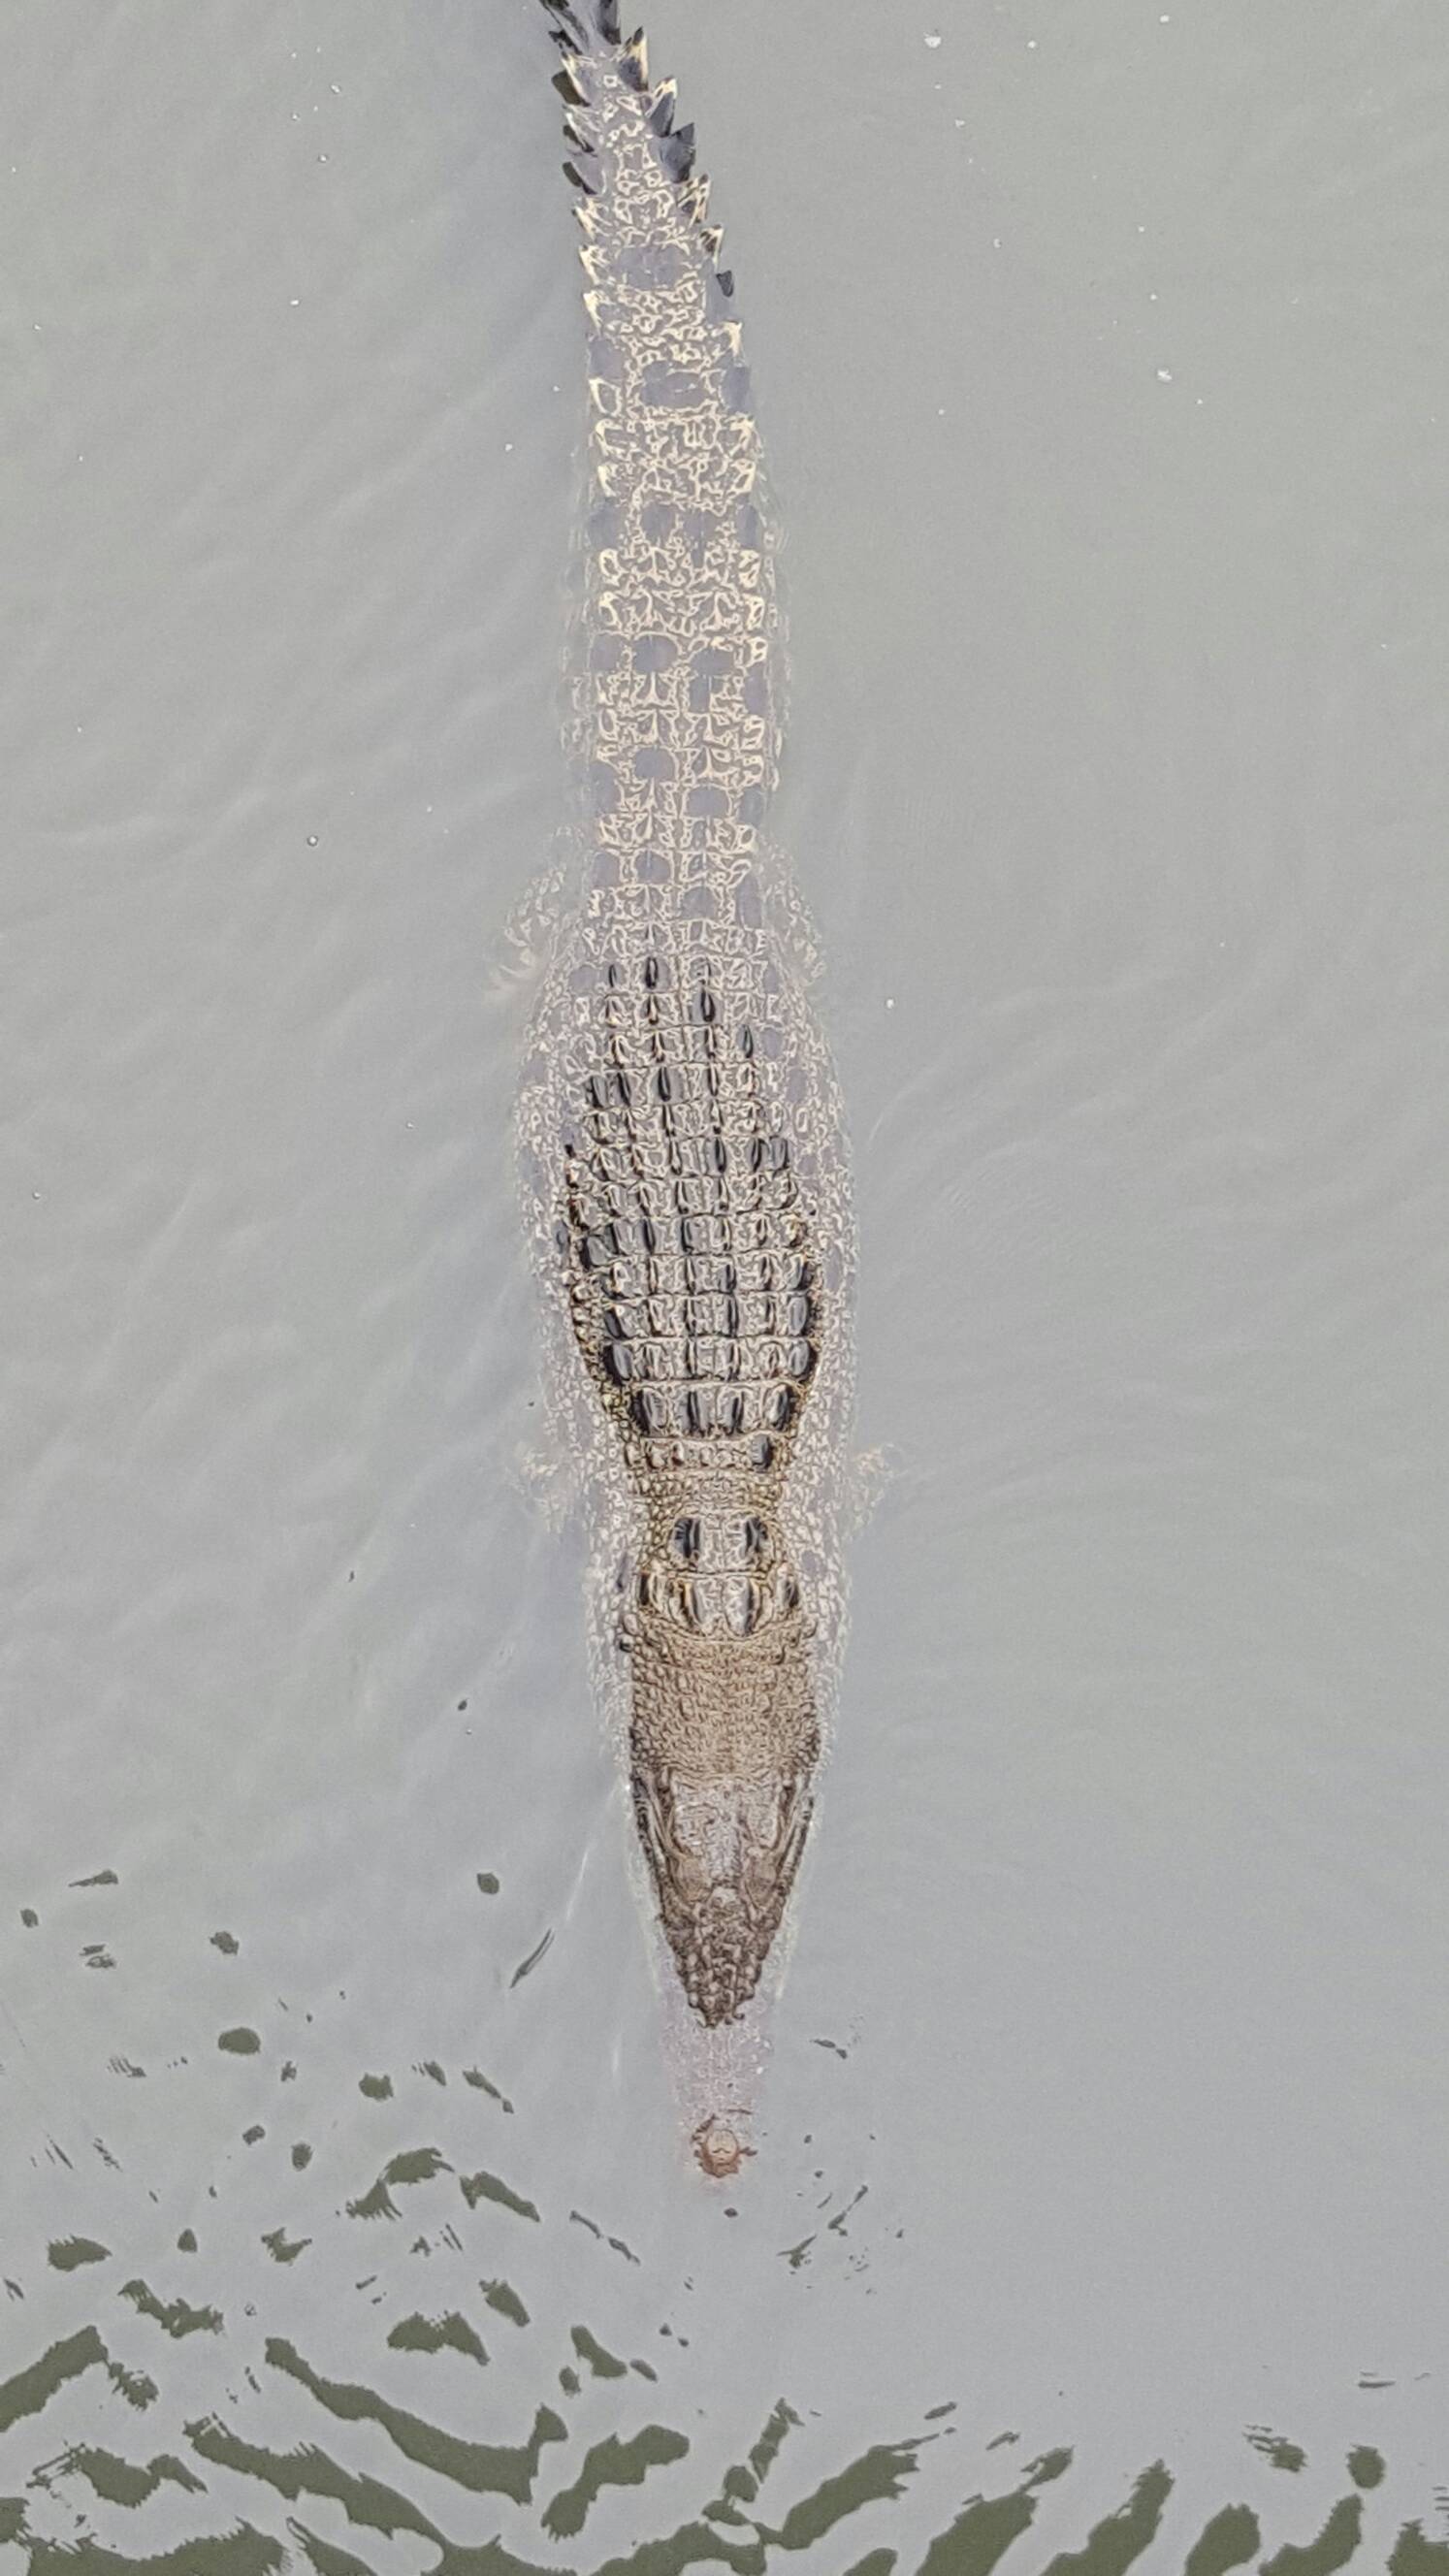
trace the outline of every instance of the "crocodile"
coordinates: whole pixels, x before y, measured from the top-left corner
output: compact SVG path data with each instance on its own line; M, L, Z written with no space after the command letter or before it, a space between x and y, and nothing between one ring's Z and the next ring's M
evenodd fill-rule
M733 288L671 80L651 80L643 34L623 34L615 0L547 0L585 276L590 427L564 726L576 784L570 891L557 916L521 1090L521 1156L532 1235L554 1326L566 1438L588 1459L596 1510L594 1640L605 1705L616 1712L646 1886L690 2015L708 2033L740 2024L756 2001L780 1936L808 1833L845 1612L834 1495L848 1412L852 1243L846 1145L834 1073L805 988L817 961L788 869L761 829L781 759L784 638L773 570L776 542ZM734 2132L703 2123L705 2169L733 2170Z

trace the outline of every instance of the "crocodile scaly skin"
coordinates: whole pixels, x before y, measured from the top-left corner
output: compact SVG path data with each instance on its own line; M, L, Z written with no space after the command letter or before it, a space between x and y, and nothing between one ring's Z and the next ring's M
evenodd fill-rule
M844 1140L829 1059L804 996L800 910L760 828L780 753L781 641L759 446L728 275L720 270L689 129L675 129L672 83L650 84L641 38L623 41L609 0L550 0L581 226L593 429L567 727L579 783L576 899L559 924L525 1075L521 1140L539 1263L576 1355L557 1389L569 1439L587 1455L596 1512L594 1653L604 1698L621 1716L634 1814L655 1904L691 2013L715 2030L744 2016L776 1942L805 1840L843 1614L832 1486L848 1409L850 1221Z

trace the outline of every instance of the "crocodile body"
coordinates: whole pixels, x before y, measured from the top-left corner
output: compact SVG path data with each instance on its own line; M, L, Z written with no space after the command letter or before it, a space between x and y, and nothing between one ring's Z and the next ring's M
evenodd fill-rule
M606 1698L621 1717L635 1820L654 1901L690 2011L709 2030L737 2023L751 2005L782 1922L808 1826L842 1605L830 1483L847 1413L849 1210L843 1137L829 1061L802 987L798 909L760 827L780 756L781 640L759 448L732 294L693 165L692 129L675 130L672 83L650 84L641 38L623 40L609 0L549 0L583 234L592 430L568 729L579 785L577 900L559 926L524 1083L523 1151L540 1266L572 1356L562 1362L568 1436L588 1453L598 1510L595 1639Z

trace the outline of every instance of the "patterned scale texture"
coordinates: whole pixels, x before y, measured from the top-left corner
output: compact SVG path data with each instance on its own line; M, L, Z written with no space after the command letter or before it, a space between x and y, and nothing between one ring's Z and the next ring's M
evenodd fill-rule
M558 45L585 277L590 430L566 690L576 832L522 1077L519 1145L529 1227L547 1304L552 1408L570 1455L582 1465L592 1524L590 1623L595 1688L624 1760L649 1895L691 2013L709 2031L744 2023L780 1930L812 1813L813 1783L844 1630L835 1484L848 1419L852 1245L847 1158L833 1068L803 987L815 963L786 871L761 829L780 763L784 652L760 449L732 290L670 81L650 82L642 37L624 37L608 0L546 0ZM716 2052L706 2092L743 2088Z
M797 1181L788 1135L759 1078L771 1000L750 962L703 946L607 965L599 999L605 1037L599 1069L586 1076L580 1124L564 1138L567 1216L558 1227L559 1250L570 1260L573 1327L651 1512L651 1544L642 1597L689 1626L744 1634L799 1603L798 1583L782 1564L774 1516L795 1422L818 1356L821 1303L811 1251L810 1210Z

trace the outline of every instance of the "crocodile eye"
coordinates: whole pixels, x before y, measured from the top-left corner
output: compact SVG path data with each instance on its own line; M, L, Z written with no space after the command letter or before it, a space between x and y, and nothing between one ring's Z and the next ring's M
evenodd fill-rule
M776 1891L777 1879L771 1851L751 1856L743 1870L744 1887L748 1900L757 1911L763 1910Z

